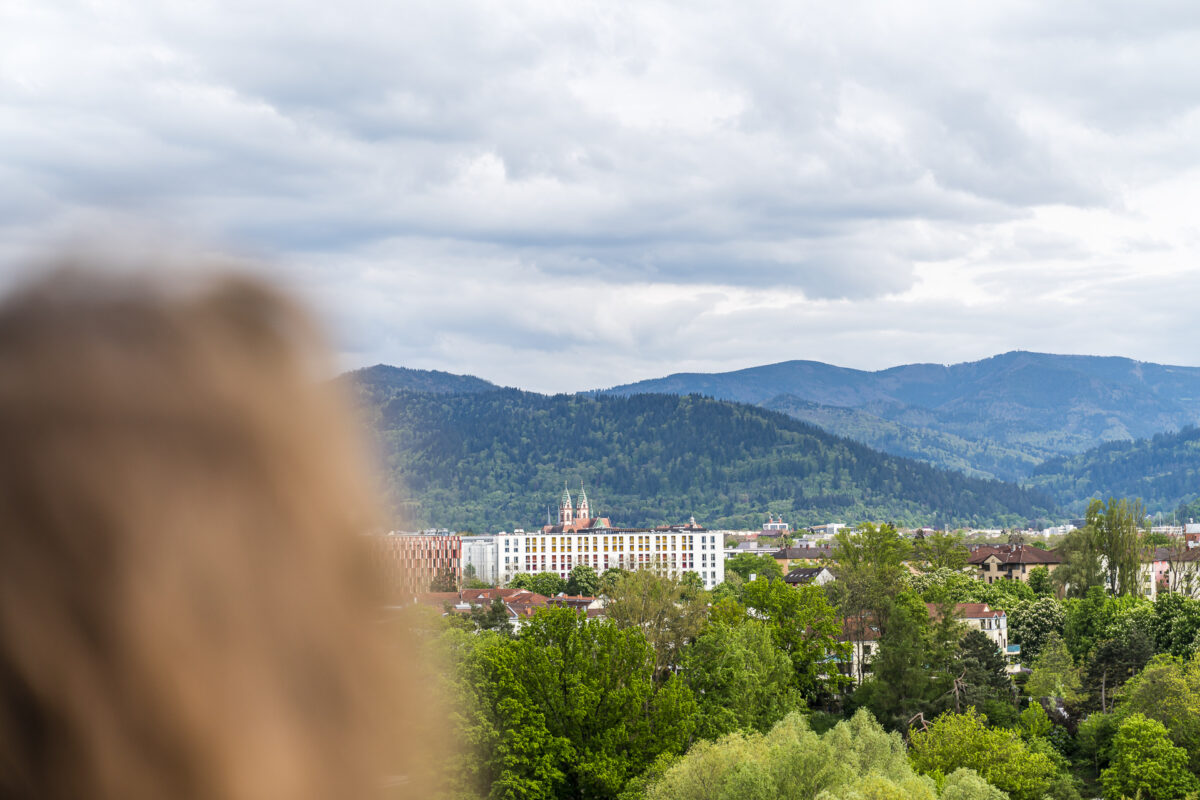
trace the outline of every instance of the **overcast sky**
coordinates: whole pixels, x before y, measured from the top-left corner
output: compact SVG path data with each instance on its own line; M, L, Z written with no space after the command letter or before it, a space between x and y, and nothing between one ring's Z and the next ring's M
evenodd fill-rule
M1115 355L1195 366L1200 322L1200 4L1105 2L662 2L289 0L281 2L3 0L0 4L0 261L8 274L49 244L86 233L131 228L261 263L324 314L348 368L381 362L472 374L542 392L595 388L673 372L726 370L796 358L871 369L918 361L953 363L1015 349Z

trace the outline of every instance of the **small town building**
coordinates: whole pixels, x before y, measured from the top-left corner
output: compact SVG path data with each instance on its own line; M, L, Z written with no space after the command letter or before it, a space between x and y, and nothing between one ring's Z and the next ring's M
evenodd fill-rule
M435 579L454 587L462 586L462 539L459 535L440 531L418 533L396 532L371 536L371 551L385 580L385 585L396 602L410 602L414 595L430 591Z
M820 586L835 580L834 574L826 567L797 567L788 572L783 580L790 585L797 586L810 584Z
M1039 566L1045 566L1051 573L1063 560L1057 553L1025 544L1002 544L998 545L979 545L973 548L967 563L977 568L979 578L989 584L1001 579L1027 582L1032 569Z
M533 573L552 572L565 579L576 565L588 565L599 573L612 567L632 570L646 568L677 576L689 571L697 572L707 590L724 581L724 556L721 536L704 528L693 519L685 524L652 528L614 528L608 519L594 515L585 492L581 487L578 505L573 505L569 491L564 490L560 504L558 525L546 525L540 533L517 531L496 535L497 558L502 582L507 583L518 572Z

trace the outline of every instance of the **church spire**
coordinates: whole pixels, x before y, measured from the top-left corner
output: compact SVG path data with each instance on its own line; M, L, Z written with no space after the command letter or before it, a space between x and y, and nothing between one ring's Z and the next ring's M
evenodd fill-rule
M583 519L590 519L592 516L588 499L581 479L580 485L579 502L577 513L577 517Z
M560 525L566 525L572 523L574 518L574 511L570 495L565 482L564 483L564 489L560 506L560 510L559 521Z

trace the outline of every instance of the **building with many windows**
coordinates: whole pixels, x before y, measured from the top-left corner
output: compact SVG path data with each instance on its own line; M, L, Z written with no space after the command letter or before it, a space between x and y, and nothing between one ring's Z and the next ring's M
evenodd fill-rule
M373 554L379 563L389 591L395 595L393 599L402 602L411 601L415 595L429 591L435 582L456 588L462 585L462 540L459 535L439 532L415 533L392 532L385 535L372 536Z
M553 572L565 578L576 565L585 564L600 572L615 567L630 569L649 568L676 575L689 571L697 572L707 589L724 581L723 545L720 535L709 531L692 521L686 525L662 526L651 529L613 528L607 518L593 517L585 494L581 489L579 506L573 506L569 492L564 490L559 512L559 524L545 526L539 534L519 531L497 535L497 558L502 581L506 583L517 573Z
M469 567L473 569L473 577L490 584L495 584L499 579L499 574L497 558L497 545L495 536L463 536L462 541L462 560L464 576L470 577Z

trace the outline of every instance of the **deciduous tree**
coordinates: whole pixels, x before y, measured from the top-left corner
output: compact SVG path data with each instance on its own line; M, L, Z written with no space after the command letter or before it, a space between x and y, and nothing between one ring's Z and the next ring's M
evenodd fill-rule
M1073 705L1079 704L1083 699L1081 671L1075 665L1070 653L1061 637L1052 633L1047 639L1032 666L1033 670L1025 688L1026 693L1033 698L1055 698Z
M794 685L806 700L812 701L840 688L845 682L832 665L836 660L849 658L849 646L840 640L842 629L837 613L828 602L820 587L809 585L793 587L781 582L759 578L745 584L742 589L742 601L755 617L766 621L777 648L787 654L793 666Z
M609 597L605 610L606 616L622 629L634 628L642 632L653 649L655 674L662 676L680 663L685 645L699 633L705 621L707 608L703 598L690 596L685 586L672 577L646 568L620 575Z
M773 579L783 579L783 571L777 561L769 555L763 554L739 553L725 561L725 574L735 574L739 576L745 581L751 580L751 576Z
M1145 800L1178 800L1200 791L1200 782L1188 769L1188 754L1182 749L1172 744L1163 725L1157 721L1135 713L1126 718L1120 725L1113 741L1110 766L1100 776L1107 800L1136 797Z
M890 623L889 619L893 600L904 588L906 570L903 563L911 553L911 545L889 524L877 525L866 523L854 532L843 529L837 533L833 550L837 582L831 585L838 598L838 606L845 618L869 616L884 634Z
M948 774L959 768L973 769L995 787L1007 793L1011 800L1040 800L1055 789L1064 777L1046 754L1032 751L1015 731L987 728L986 720L973 709L962 714L946 713L938 717L926 730L913 730L910 739L910 757L915 769L925 774Z
M647 800L809 800L815 797L854 800L939 800L938 783L915 773L906 756L904 744L897 733L888 734L863 710L850 719L819 736L811 730L802 716L793 713L766 734L736 733L714 742L699 742L647 791ZM1003 800L1003 795L972 770L959 770L942 777L941 800Z
M914 543L914 555L922 564L923 570L927 572L943 569L954 571L961 570L967 563L969 553L963 544L961 536L956 533L935 531Z
M1031 663L1041 651L1043 644L1051 634L1062 634L1065 618L1065 612L1061 603L1053 597L1044 597L1033 601L1019 602L1006 609L1011 640L1020 645L1023 663Z
M786 653L777 647L768 624L751 618L738 625L711 623L686 650L681 675L696 697L700 713L697 735L710 740L736 730L756 730L764 733L790 712L804 709L804 702L795 684L792 662Z
M571 595L579 595L593 597L599 593L600 579L594 568L585 564L578 564L572 568L567 581L565 591Z

